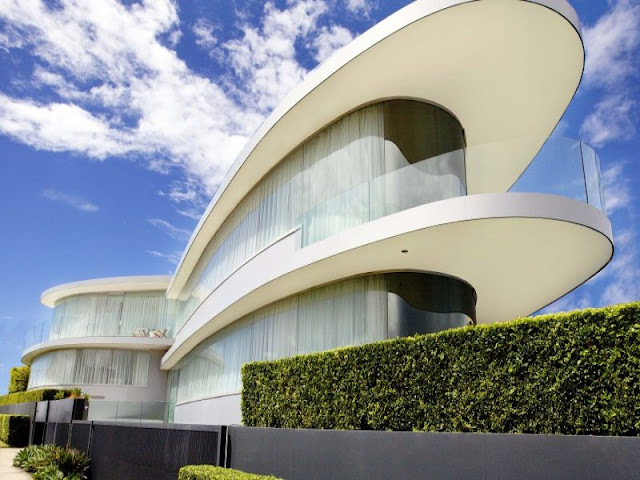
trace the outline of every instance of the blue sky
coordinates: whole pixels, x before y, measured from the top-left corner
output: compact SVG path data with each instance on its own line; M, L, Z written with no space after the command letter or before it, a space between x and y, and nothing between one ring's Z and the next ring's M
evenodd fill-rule
M42 291L56 284L90 278L124 275L171 274L200 215L241 147L264 118L305 74L333 51L409 2L376 0L204 1L151 0L144 2L105 0L68 1L4 0L0 4L0 222L0 392L6 391L9 367L19 365L26 332L51 317L51 311L38 302ZM581 19L587 59L582 85L557 129L560 134L586 141L598 150L606 183L606 195L616 243L614 261L594 279L546 309L552 311L604 305L640 299L638 196L640 101L640 2L636 0L593 1L575 0L571 3Z

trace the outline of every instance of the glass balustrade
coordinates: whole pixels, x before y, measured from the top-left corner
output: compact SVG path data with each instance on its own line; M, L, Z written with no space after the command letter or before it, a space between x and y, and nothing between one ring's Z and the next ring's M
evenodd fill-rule
M520 177L511 188L509 192L545 193L563 196L586 203L606 213L603 183L599 158L592 148L581 142L571 139L560 137L552 137L545 144Z
M162 401L155 402L131 401L99 401L90 399L87 416L87 420L94 421L100 421L160 423L167 420L168 404Z
M167 300L164 291L155 292L131 292L116 294L94 294L78 295L66 298L56 303L52 317L40 322L29 330L25 338L25 348L45 341L63 338L106 337L146 337L161 338L173 336L178 301Z

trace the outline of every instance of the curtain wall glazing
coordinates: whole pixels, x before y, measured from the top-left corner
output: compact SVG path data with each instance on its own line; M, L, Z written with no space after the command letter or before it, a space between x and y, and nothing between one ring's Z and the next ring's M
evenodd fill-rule
M348 345L356 345L384 339L387 335L387 295L383 274L353 279L316 289L277 303L252 314L215 335L188 354L170 375L171 380L178 378L171 397L178 403L231 393L238 393L241 388L241 368L244 363L259 360L270 360Z
M301 226L303 247L353 227L402 210L435 201L466 194L463 130L455 118L440 108L421 102L406 100L392 100L362 108L346 116L319 132L281 162L243 199L214 236L192 273L180 298L184 300L177 324L179 328L200 303L233 271L267 245L297 226Z
M133 292L121 294L109 294L79 295L65 299L57 303L54 310L52 323L48 339L99 336L132 336L136 330L142 329L147 331L167 329L166 336L172 336L174 320L173 312L175 301L170 301L166 299L164 290L156 292Z
M149 352L118 350L90 349L74 349L45 353L34 360L31 366L31 371L28 388L63 385L67 386L100 384L101 385L119 385L146 386L147 382L149 366Z

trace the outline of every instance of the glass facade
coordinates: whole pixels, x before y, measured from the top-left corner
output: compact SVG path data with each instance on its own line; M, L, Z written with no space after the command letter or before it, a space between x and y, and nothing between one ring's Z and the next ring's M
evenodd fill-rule
M397 336L431 332L475 322L475 291L463 281L440 275L419 273L389 273L355 278L311 290L268 306L234 323L202 343L187 355L169 375L168 403L179 403L232 393L239 393L241 386L241 366L249 361L270 360L351 345L358 345Z
M175 312L175 304L180 302L167 300L164 291L155 292L131 292L116 294L93 294L79 295L66 298L56 303L47 339L82 337L131 336L135 334L149 336L155 331L157 335L173 336Z
M47 386L116 385L146 386L149 368L149 352L121 350L93 349L70 349L65 350L49 352L39 356L32 362L28 389L39 388Z
M178 322L178 328L206 297L233 271L263 248L295 227L301 226L303 247L350 228L393 213L427 203L465 194L464 132L461 126L449 113L433 105L410 100L391 100L361 108L330 125L305 142L275 167L245 197L216 233L203 254L187 282L180 298L185 300Z

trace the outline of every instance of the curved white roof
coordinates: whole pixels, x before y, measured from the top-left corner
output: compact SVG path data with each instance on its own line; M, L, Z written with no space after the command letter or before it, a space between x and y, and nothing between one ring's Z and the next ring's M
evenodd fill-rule
M169 284L170 280L170 276L125 276L121 277L115 277L94 279L74 282L58 285L49 289L42 293L41 298L41 302L46 306L54 308L56 302L67 297L75 295L97 293L154 291L165 290Z
M261 126L234 163L191 238L167 291L168 298L177 298L206 246L220 226L241 200L260 179L289 153L309 137L341 116L365 104L389 98L414 98L442 106L456 116L464 128L469 149L467 157L467 189L469 194L506 191L523 171L556 125L578 86L583 71L584 53L576 14L565 0L524 1L520 0L418 0L383 21L340 50L307 76L285 99Z

